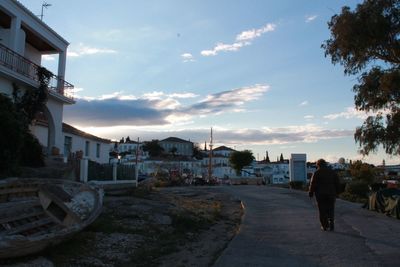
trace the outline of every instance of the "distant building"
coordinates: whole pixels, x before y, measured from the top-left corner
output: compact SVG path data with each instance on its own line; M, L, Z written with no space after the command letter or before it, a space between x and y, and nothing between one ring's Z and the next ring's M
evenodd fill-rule
M290 181L300 181L305 182L307 181L307 177L306 154L291 154L289 161L289 173Z
M176 155L192 157L194 144L192 142L175 137L169 137L160 141L159 142L160 146L163 148L165 153L169 153L175 148L176 152L175 153Z
M236 176L236 172L231 166L229 160L230 154L237 150L224 146L219 146L212 150L212 176L215 177L220 178ZM208 171L210 160L209 153L210 155L210 150L204 150L203 153L207 156L202 159L202 172L203 176L208 176Z

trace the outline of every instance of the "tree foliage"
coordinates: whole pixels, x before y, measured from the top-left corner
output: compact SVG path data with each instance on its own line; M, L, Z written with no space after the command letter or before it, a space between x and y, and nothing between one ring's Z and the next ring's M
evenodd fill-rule
M192 156L197 159L200 160L207 156L206 154L202 152L198 144L194 144L193 149L193 154Z
M241 171L243 168L244 167L250 165L253 161L255 159L252 152L249 150L246 150L242 151L235 151L230 154L229 161L235 171L236 171L237 175L240 175Z
M43 67L39 67L37 72L39 84L39 88L31 89L21 90L17 84L13 84L12 100L6 95L0 94L0 128L3 129L0 133L0 176L18 175L18 166L40 167L44 165L44 157L42 147L36 137L30 132L29 128L38 113L44 111L48 96L48 87L51 75L49 71Z
M344 66L345 75L352 75L359 74L358 83L353 86L355 105L357 110L366 112L368 116L360 127L357 127L354 137L359 144L361 153L367 155L371 152L375 152L381 144L387 153L394 155L400 155L400 99L400 0L366 0L358 5L354 11L346 6L342 8L341 13L332 17L328 25L332 35L322 46L325 50L325 55L330 57L333 64L339 64Z
M175 146L171 148L169 152L171 153L174 158L178 150Z
M148 141L144 142L143 149L143 151L148 152L150 156L150 157L154 157L161 156L164 151L163 147L161 147L158 140L151 140L153 141Z
M36 116L38 112L44 111L48 96L48 86L51 76L51 72L46 69L42 67L38 67L38 71L39 87L34 89L29 89L22 91L14 82L13 87L13 98L15 107L17 111L21 113L22 117L21 118L25 120L24 124L28 125L32 123Z
M376 168L372 165L363 162L359 160L357 160L351 164L349 170L353 180L366 183L368 184L372 183L375 179L376 175Z

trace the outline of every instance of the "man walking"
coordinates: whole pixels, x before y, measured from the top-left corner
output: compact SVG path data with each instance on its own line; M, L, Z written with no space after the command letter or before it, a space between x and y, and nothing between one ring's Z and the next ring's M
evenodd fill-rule
M312 198L315 194L318 205L319 213L319 217L321 225L321 229L325 231L329 229L330 231L334 231L334 213L336 196L338 195L339 191L339 179L336 173L331 169L327 166L327 162L323 159L319 159L316 164L317 166L317 171L312 176L310 185L309 190L309 197Z

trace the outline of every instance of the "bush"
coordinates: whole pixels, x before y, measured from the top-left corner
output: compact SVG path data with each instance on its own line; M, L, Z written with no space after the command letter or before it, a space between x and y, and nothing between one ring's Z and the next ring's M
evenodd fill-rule
M357 196L358 197L364 197L366 198L369 191L369 187L367 183L362 181L352 181L346 185L345 192L346 193Z
M289 184L289 186L291 189L302 190L304 186L304 182L302 181L290 181Z
M4 177L18 175L18 171L19 166L39 167L44 165L44 161L43 157L42 148L38 141L29 131L28 125L26 125L22 114L16 110L15 106L9 97L3 94L0 94L0 129L2 129L0 132L0 177Z
M18 159L17 155L20 150L22 145L23 133L23 125L19 122L21 121L17 112L16 111L14 106L11 101L6 95L0 94L0 148L0 177L4 177L15 174L18 164Z
M23 136L23 142L20 153L20 163L22 166L31 167L42 167L45 165L44 162L44 157L42 147L41 145L35 136L33 136L30 132L26 132Z
M368 197L369 187L368 183L359 180L357 181L353 181L347 184L344 191L340 196L343 199L353 202L365 203L367 201Z

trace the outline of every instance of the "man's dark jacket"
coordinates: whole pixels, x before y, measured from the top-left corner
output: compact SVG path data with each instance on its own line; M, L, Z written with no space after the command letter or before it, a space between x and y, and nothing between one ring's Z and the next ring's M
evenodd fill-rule
M339 192L340 187L339 180L339 179L336 173L332 170L326 167L322 167L317 170L312 176L309 191L315 193L317 197L318 196L324 195L325 196L336 196Z

